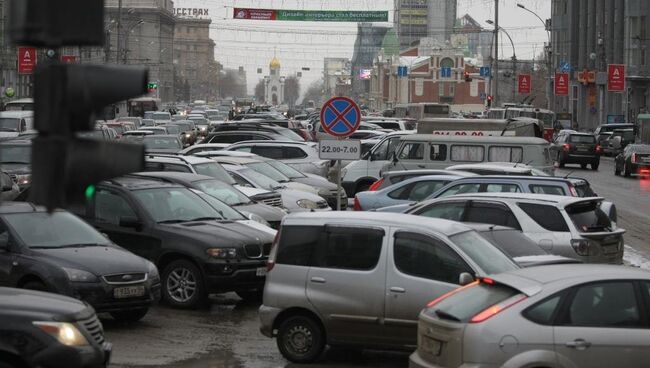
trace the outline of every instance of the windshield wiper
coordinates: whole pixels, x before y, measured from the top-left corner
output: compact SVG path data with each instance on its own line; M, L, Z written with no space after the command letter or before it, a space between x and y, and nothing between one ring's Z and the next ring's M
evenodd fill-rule
M274 190L280 189L284 189L287 187L285 186L279 185L281 186L271 186L271 189Z
M71 248L75 248L90 247L99 246L104 247L102 246L106 246L109 244L91 243L80 243L76 244L70 244L54 246L33 246L28 248L33 249L54 249Z
M202 221L215 220L224 220L224 218L223 217L219 218L220 217L200 217L189 220L185 220L184 222Z
M439 318L443 319L452 320L457 322L461 322L461 320L457 317L449 313L443 311L439 309L438 309L434 311L436 312L435 313Z
M170 220L159 221L158 224L170 224L179 223L187 221L188 220L172 219Z

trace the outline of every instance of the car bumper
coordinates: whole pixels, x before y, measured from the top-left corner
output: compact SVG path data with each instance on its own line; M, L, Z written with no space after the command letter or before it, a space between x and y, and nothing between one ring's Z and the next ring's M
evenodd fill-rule
M108 366L112 352L112 344L105 342L100 346L91 345L80 347L73 347L60 344L51 345L35 354L31 359L33 366L41 366L51 368L103 368Z
M447 367L431 363L424 360L420 357L417 350L411 354L409 360L409 368L447 368ZM461 365L457 368L496 368L500 365L487 364L466 363Z
M114 297L114 289L127 286L138 286L143 284L116 285L98 284L87 284L79 283L72 286L73 291L71 296L84 301L91 305L98 313L105 312L110 312L140 308L146 308L159 301L161 296L161 287L160 283L150 285L145 282L145 294L141 297L119 299Z
M323 197L327 202L330 208L334 210L336 210L337 206L337 199L336 194L329 196L325 196ZM347 208L348 199L347 196L343 190L341 192L341 210L346 210Z
M265 336L270 338L274 337L273 331L273 327L275 320L282 310L278 308L262 305L259 309L258 314L260 321L260 332Z
M566 163L577 163L581 164L583 163L588 164L594 162L596 162L600 160L600 156L596 154L579 154L565 153L563 156L563 161Z
M204 265L205 277L205 282L208 293L220 293L232 291L259 289L263 288L266 277L266 259L258 261L252 261L244 263L209 263Z

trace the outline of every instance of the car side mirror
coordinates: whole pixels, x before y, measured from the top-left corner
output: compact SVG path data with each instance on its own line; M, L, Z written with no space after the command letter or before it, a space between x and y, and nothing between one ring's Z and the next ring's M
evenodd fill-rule
M138 218L134 217L120 217L119 224L120 227L133 228L137 230L140 230L142 226L142 223Z
M459 275L459 285L463 286L471 283L475 281L474 277L470 274L466 272L464 272Z

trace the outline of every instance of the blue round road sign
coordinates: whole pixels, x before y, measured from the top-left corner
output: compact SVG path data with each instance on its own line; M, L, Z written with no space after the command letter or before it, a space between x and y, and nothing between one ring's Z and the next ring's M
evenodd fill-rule
M361 121L361 112L357 104L349 98L345 97L333 97L324 104L321 110L320 119L323 130L329 134L336 137L346 137L352 134L359 128Z

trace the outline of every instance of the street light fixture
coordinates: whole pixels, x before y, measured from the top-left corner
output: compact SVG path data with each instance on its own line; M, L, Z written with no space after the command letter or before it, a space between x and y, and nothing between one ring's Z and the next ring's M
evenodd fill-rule
M516 53L514 44L513 40L509 34L505 29L498 25L498 30L503 32L508 38L511 44L513 51L512 61L513 63L513 80L512 99L513 103L516 96L516 86L517 82L516 71L517 70L516 65ZM487 24L494 25L494 22L489 19L485 21ZM498 64L498 48L495 52L496 57L496 61ZM498 74L496 77L498 78Z
M551 110L551 84L552 72L551 67L552 63L550 59L551 57L551 37L549 28L547 23L535 12L527 8L521 3L517 3L517 7L518 7L531 13L537 17L542 23L547 34L547 50L546 55L547 75L546 92L547 104L547 108Z

